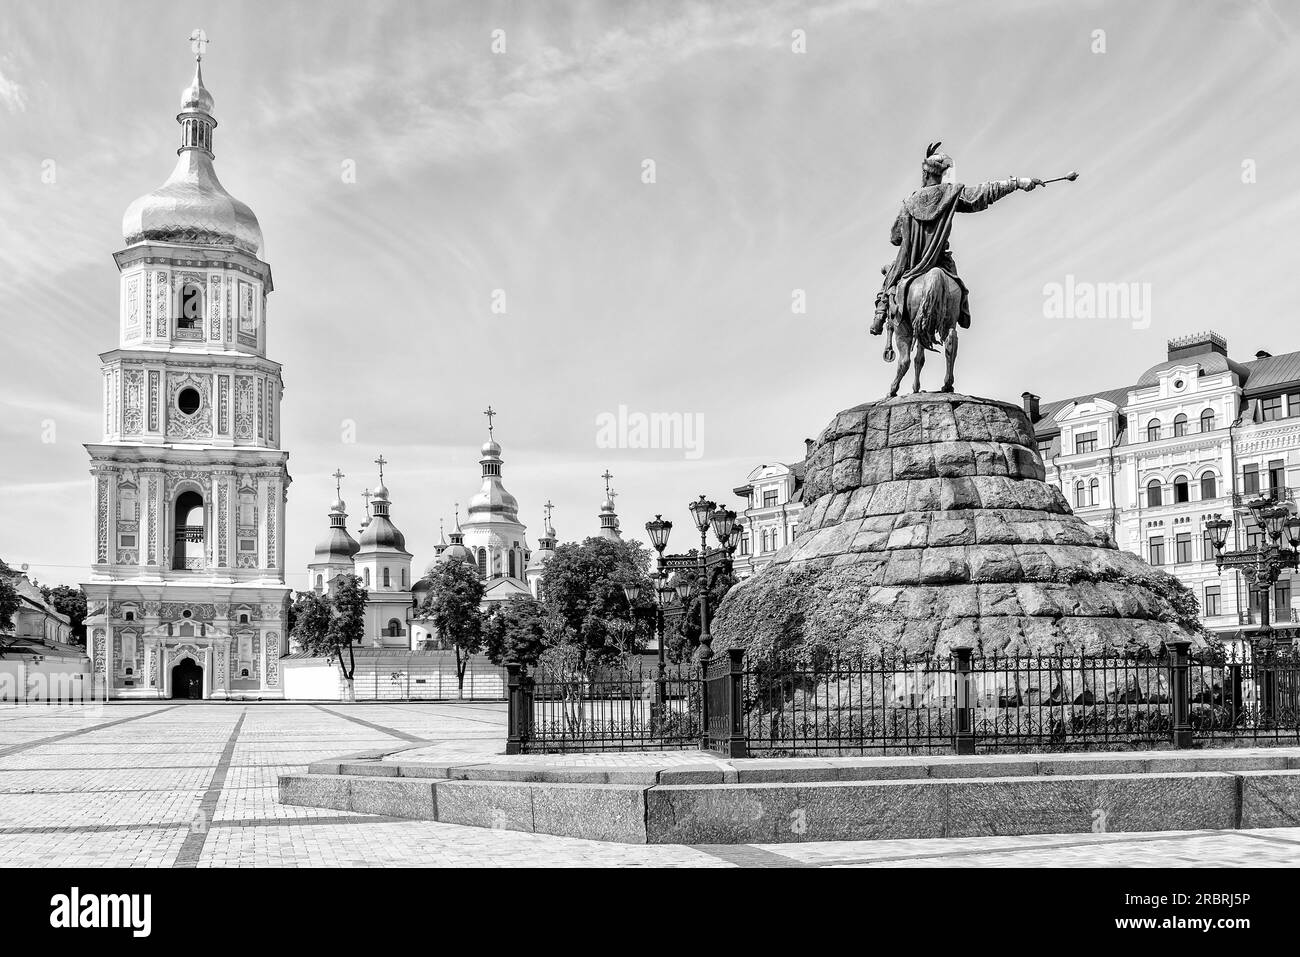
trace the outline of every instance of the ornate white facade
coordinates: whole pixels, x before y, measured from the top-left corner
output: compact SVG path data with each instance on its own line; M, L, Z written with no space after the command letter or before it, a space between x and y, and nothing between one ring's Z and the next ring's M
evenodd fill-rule
M284 583L285 500L290 479L280 441L281 366L266 357L266 296L273 289L270 266L261 259L261 231L250 209L224 191L213 170L211 99L198 71L182 97L182 143L175 168L165 185L133 202L123 220L125 248L113 255L120 272L119 346L102 354L104 441L86 446L91 459L94 556L90 581L83 585L91 612L85 624L93 672L111 697L281 697L279 659L285 647L289 590Z
M1196 592L1206 625L1231 637L1259 622L1258 604L1235 572L1217 573L1204 529L1205 516L1219 513L1234 521L1228 549L1252 546L1252 524L1234 511L1233 495L1275 491L1288 503L1300 481L1300 353L1272 356L1265 352L1244 363L1230 359L1224 337L1209 333L1169 341L1166 360L1146 371L1135 385L1040 405L1038 397L1025 392L1025 408L1034 423L1049 480L1060 486L1078 515L1111 533L1117 544L1176 575ZM1272 598L1274 624L1289 625L1299 618L1294 573L1284 572Z
M479 491L470 499L467 516L460 526L463 536L463 543L473 557L485 587L484 601L500 601L519 595L530 595L530 590L524 578L530 555L525 536L526 528L518 517L517 499L503 487L501 447L490 435L489 440L482 446L480 463L482 484Z
M737 578L746 578L762 570L780 548L794 540L798 520L803 508L800 493L804 471L804 462L792 464L762 464L751 471L743 484L732 491L745 501L737 520L743 529L741 541L734 558L734 567Z

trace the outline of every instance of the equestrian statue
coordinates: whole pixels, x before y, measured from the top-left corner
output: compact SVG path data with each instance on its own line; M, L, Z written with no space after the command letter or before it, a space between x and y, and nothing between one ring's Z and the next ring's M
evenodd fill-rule
M954 391L954 366L958 345L958 328L969 328L971 320L966 286L958 276L948 242L955 213L977 212L1017 190L1029 191L1052 182L1077 180L1077 172L1053 179L1018 177L968 186L953 182L953 160L934 143L928 147L922 166L922 186L904 201L891 230L890 242L899 248L894 262L882 269L886 279L877 300L871 335L879 335L888 327L889 337L883 356L886 362L897 360L897 369L888 397L895 397L909 366L914 368L913 392L921 391L920 379L926 352L943 349L946 359L946 373L941 392Z

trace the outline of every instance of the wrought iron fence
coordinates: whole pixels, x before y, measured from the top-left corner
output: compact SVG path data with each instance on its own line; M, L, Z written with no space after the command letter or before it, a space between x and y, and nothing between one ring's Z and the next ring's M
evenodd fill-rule
M509 712L508 753L532 752L631 751L699 749L702 737L703 689L698 669L691 666L667 666L661 675L656 665L635 661L625 665L608 665L586 670L538 667L530 673L516 664L507 665Z
M591 751L701 748L732 757L1024 751L1105 750L1219 742L1300 742L1300 658L1291 650L1190 652L1178 643L1156 654L1119 655L975 656L967 649L948 656L858 658L798 667L748 666L738 649L716 656L700 668L674 667L664 675L662 691L653 665L582 675L541 670L532 675L510 665L511 751Z
M1300 657L1293 646L1278 646L1250 651L1235 645L1227 649L1210 651L1194 656L1190 664L1189 712L1194 737L1202 740L1300 743Z
M949 751L954 742L956 693L955 674L946 659L883 658L829 661L814 667L745 669L743 685L743 728L748 750L774 755Z

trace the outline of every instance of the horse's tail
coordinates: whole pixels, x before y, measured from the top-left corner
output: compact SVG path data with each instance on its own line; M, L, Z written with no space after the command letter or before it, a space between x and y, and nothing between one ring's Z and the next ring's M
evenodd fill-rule
M950 279L945 271L935 267L919 280L920 294L911 311L911 320L916 342L928 350L938 349L946 338L960 308L960 291Z

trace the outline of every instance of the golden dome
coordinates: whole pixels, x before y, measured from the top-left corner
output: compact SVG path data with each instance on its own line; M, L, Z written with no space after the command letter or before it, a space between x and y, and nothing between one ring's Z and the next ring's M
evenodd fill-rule
M211 114L213 105L213 98L203 83L201 73L201 61L196 67L196 74L190 85L182 92L181 111L193 111Z
M249 207L229 194L220 182L213 167L212 132L217 123L211 114L213 99L202 83L201 70L196 68L195 80L182 92L182 112L176 117L184 132L176 166L164 184L131 203L123 217L123 238L128 245L147 241L233 247L261 257L263 240L259 222Z

